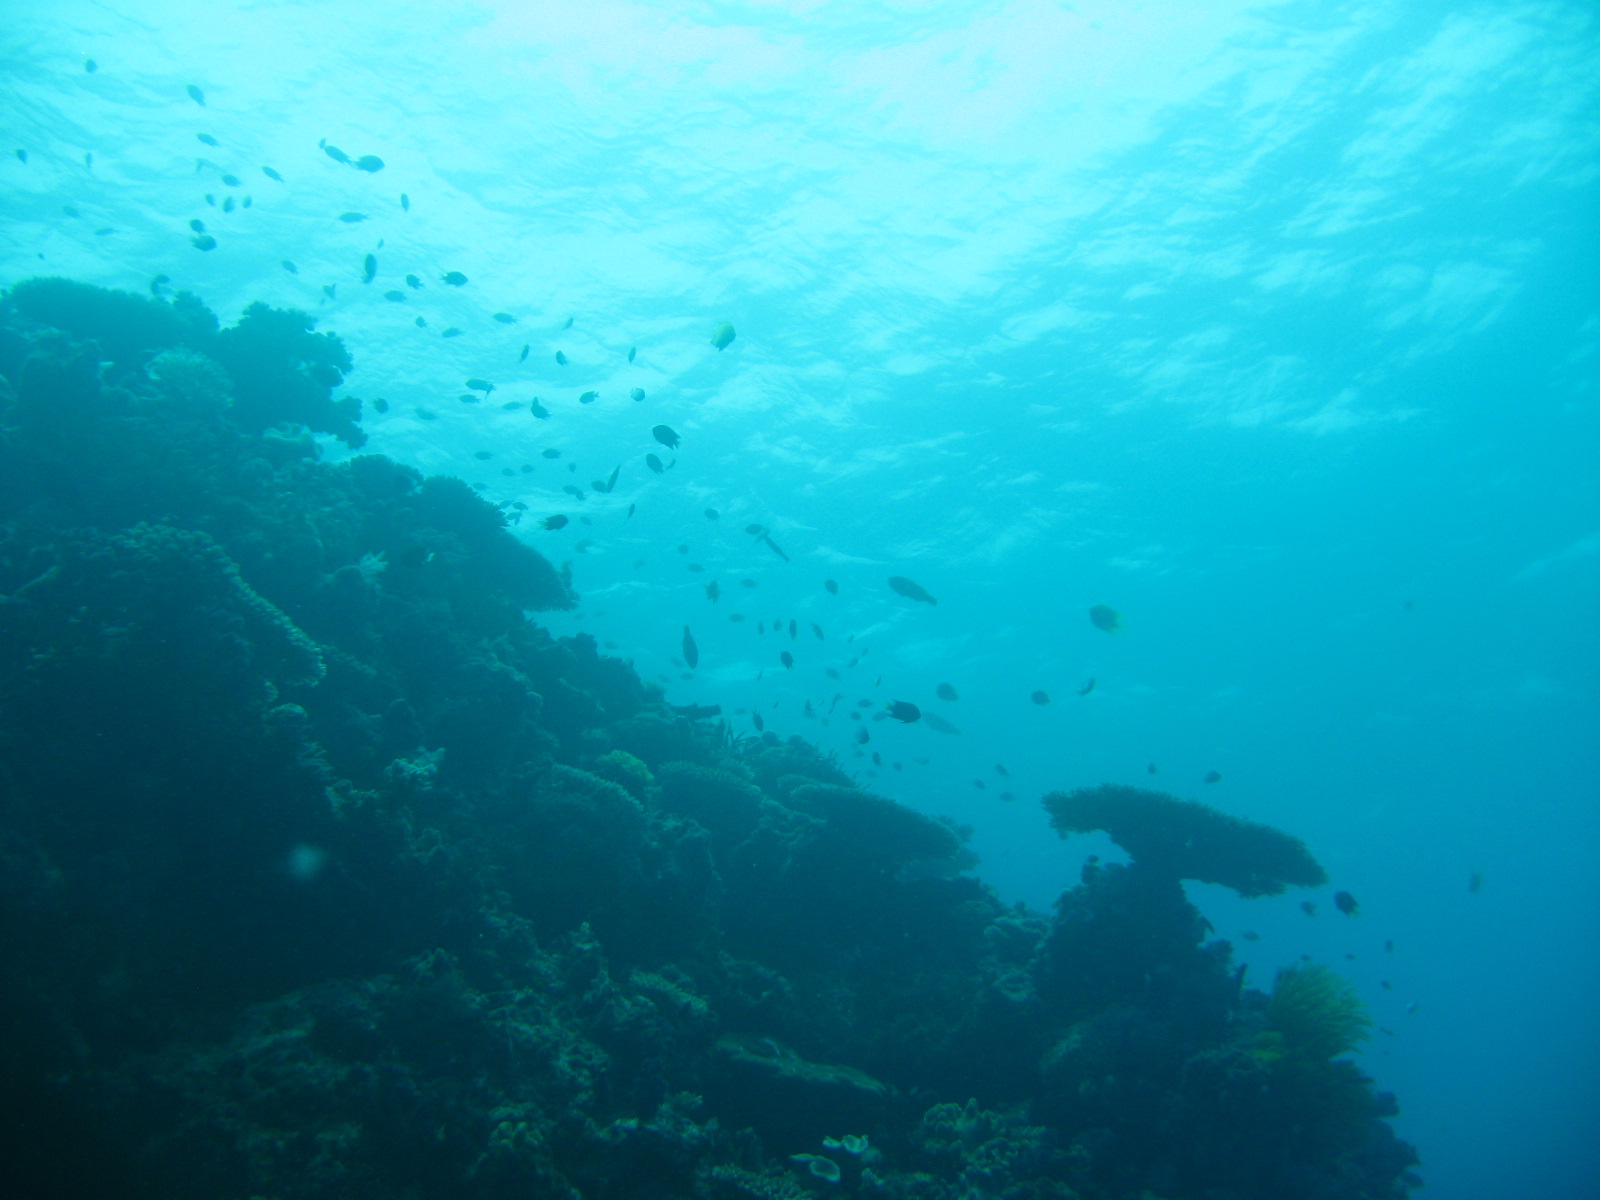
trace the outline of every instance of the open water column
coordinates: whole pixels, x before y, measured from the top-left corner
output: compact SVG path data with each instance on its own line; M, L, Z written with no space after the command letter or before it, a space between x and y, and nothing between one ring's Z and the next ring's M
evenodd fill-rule
M1429 4L973 0L381 4L61 0L0 22L0 1014L0 1193L7 1197L366 1198L1233 1200L1575 1200L1596 1194L1600 652L1599 15L1581 0Z

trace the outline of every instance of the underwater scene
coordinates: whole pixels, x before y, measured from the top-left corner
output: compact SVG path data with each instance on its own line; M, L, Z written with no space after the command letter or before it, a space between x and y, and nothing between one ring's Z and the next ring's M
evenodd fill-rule
M1600 11L1588 0L1084 0L473 0L469 2L54 0L0 24L0 1198L883 1200L1581 1200L1600 1191Z

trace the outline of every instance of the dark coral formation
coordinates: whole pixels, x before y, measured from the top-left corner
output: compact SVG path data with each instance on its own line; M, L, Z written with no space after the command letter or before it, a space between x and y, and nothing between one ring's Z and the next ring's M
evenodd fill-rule
M1300 840L1272 827L1230 816L1201 803L1186 801L1159 792L1112 784L1049 794L1042 800L1060 834L1104 831L1140 864L1176 878L1221 884L1246 897L1280 894L1290 885L1312 887L1327 883L1327 875Z
M0 1132L0 1193L32 1197L697 1197L705 1200L816 1195L1204 1200L1387 1200L1407 1193L1414 1156L1383 1120L1394 1110L1341 1051L1358 1025L1340 989L1313 972L1282 980L1271 998L1247 987L1184 896L1170 857L1097 871L1064 894L1053 919L1002 904L970 874L961 831L856 789L833 761L799 739L744 739L680 714L589 637L553 640L529 614L574 603L567 582L468 488L373 456L323 464L306 428L358 440L300 380L349 362L297 319L252 317L230 345L200 310L53 283L25 288L0 314L0 979ZM1258 864L1226 876L1251 893L1289 875Z

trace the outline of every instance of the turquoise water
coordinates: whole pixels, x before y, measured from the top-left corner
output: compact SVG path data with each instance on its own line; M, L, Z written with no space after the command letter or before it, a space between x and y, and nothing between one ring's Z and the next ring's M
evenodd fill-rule
M1334 877L1327 890L1250 901L1193 884L1189 894L1262 980L1304 954L1342 966L1381 1027L1360 1062L1403 1106L1396 1128L1421 1151L1428 1195L1581 1197L1595 1188L1600 814L1600 503L1597 404L1600 21L1588 3L1234 5L1198 4L63 4L7 18L2 281L47 273L143 292L157 273L198 293L230 323L252 299L310 310L351 348L372 449L527 506L516 532L571 573L581 607L540 619L556 633L589 630L682 704L720 704L737 725L806 735L880 793L972 826L985 880L1043 911L1104 841L1057 839L1037 804L1043 791L1105 781L1155 785L1302 836ZM911 701L961 731L847 719L859 698ZM886 577L914 578L939 604L897 596ZM357 171L324 153L322 142L384 167ZM1122 615L1120 633L1090 623L1097 603ZM469 377L497 385L484 401L461 403ZM680 660L685 625L700 650L692 673ZM1359 916L1333 910L1339 889L1359 898ZM675 452L651 438L658 423L682 436ZM191 218L218 242L196 250Z

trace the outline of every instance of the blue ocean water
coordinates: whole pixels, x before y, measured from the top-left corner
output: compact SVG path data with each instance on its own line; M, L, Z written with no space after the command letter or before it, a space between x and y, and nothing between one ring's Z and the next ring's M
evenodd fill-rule
M1196 884L1188 892L1261 980L1306 954L1354 979L1381 1029L1359 1061L1403 1106L1396 1128L1421 1151L1428 1196L1594 1195L1600 988L1600 497L1596 351L1600 341L1600 20L1591 4L1160 3L192 4L118 1L8 14L4 54L3 283L43 272L142 292L161 273L232 320L250 300L308 309L352 349L372 449L527 506L517 533L572 572L579 610L540 617L554 632L590 631L683 704L705 703L833 750L874 791L972 826L983 879L1043 911L1104 840L1057 838L1037 804L1041 792L1106 781L1156 786L1302 836L1334 877L1327 890L1250 901ZM960 731L869 719L891 700L909 700ZM324 148L382 158L381 171L352 170ZM914 578L938 605L896 595L887 577ZM1113 634L1088 619L1101 603L1123 618ZM695 671L680 661L685 626L700 648ZM1358 916L1334 911L1336 889L1359 899ZM468 378L497 389L467 405ZM218 244L196 249L193 218Z

